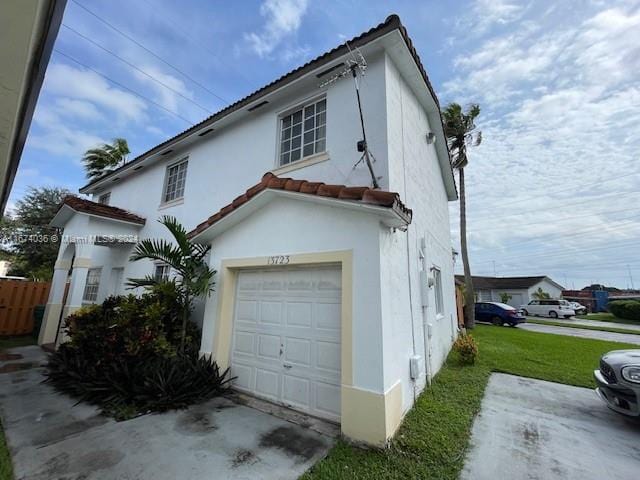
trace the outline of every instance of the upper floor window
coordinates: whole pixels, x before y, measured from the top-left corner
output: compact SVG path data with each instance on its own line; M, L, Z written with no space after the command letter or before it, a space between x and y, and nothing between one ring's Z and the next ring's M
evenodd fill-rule
M99 196L98 203L108 205L110 204L110 200L111 192L107 192L107 193L102 194Z
M162 263L159 263L154 265L154 279L157 281L166 281L169 279L170 271L170 265Z
M102 268L91 268L88 270L83 297L83 301L90 302L96 302L98 294L99 287Z
M167 168L163 198L164 203L179 199L183 197L184 193L186 178L187 166L188 162L186 159L172 165Z
M279 162L281 166L294 162L326 150L326 98L304 106L286 115L281 118L281 137Z

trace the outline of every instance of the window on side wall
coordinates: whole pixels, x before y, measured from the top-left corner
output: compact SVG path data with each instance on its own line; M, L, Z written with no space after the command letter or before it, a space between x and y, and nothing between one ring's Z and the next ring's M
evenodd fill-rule
M326 152L326 98L318 101L305 105L281 117L280 124L280 136L279 165L283 166L316 154Z
M166 203L181 199L184 195L185 186L188 161L185 159L177 163L171 165L167 167L163 197L163 203Z
M433 272L434 284L435 300L436 314L442 315L444 314L443 295L442 287L441 272L438 268L434 267L432 270Z
M166 281L169 279L170 271L170 265L166 264L159 263L154 265L154 279L157 281Z
M88 269L87 278L83 295L83 301L88 302L96 302L97 300L98 293L102 268L93 268Z
M107 193L102 194L99 196L98 203L108 205L110 204L110 200L111 192L107 192Z

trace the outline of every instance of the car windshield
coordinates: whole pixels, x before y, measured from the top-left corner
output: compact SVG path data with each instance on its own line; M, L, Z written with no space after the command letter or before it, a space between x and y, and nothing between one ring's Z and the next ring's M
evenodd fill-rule
M494 305L496 305L504 309L509 310L515 310L515 308L509 305L502 303L498 302L494 302Z

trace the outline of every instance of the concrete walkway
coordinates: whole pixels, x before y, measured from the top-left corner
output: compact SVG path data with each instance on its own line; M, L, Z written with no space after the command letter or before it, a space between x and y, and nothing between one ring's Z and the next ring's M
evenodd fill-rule
M605 479L636 480L640 471L640 423L612 412L600 401L593 390L496 373L491 375L479 414L473 426L470 446L461 479L468 480L598 480Z
M544 333L594 339L635 344L640 345L640 335L632 334L623 334L619 333L593 330L563 327L529 323L525 323L517 325L517 328Z
M608 328L617 328L636 331L640 332L640 325L611 322L574 318L570 319L554 319L535 317L530 317L534 319L540 318L541 320L554 321L552 322L564 323L574 325L580 325L601 327Z
M124 422L117 422L103 416L93 407L82 404L76 405L74 400L56 393L48 385L42 384L42 368L37 367L45 358L39 347L24 347L10 350L6 361L0 361L0 412L13 461L16 480L73 479L112 479L161 480L214 478L221 479L295 479L326 454L334 440L330 437L224 398L219 398L184 410L144 416Z

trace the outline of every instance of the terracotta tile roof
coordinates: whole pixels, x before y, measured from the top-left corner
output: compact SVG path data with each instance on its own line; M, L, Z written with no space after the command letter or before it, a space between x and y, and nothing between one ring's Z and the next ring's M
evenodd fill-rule
M361 47L374 40L396 29L400 32L413 58L424 81L439 109L440 105L437 96L419 56L409 36L398 15L392 13L380 24L287 73L243 98L224 108L198 123L140 155L133 160L82 187L79 191L84 192L98 183L138 164L150 156L161 152L175 143L201 130L234 112L248 106L262 97L296 80L311 71L348 53L353 49Z
M146 219L132 213L126 210L113 206L102 204L84 199L71 195L65 197L59 208L61 208L66 205L78 212L114 219L142 225L146 224Z
M410 223L412 216L412 210L407 208L401 201L398 193L372 189L368 187L337 185L331 185L320 182L310 182L306 180L300 180L278 177L270 172L267 172L259 183L247 189L245 193L237 197L229 204L223 207L217 212L188 233L189 239L201 233L263 191L269 189L280 190L336 199L384 207L392 209Z

